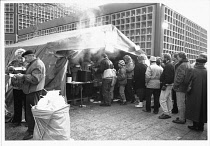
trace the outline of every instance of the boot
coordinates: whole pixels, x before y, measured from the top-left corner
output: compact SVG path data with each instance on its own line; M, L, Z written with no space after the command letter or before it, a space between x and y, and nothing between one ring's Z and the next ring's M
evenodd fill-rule
M204 129L203 124L197 122L193 122L193 125L192 126L188 126L189 129L197 131L203 131Z

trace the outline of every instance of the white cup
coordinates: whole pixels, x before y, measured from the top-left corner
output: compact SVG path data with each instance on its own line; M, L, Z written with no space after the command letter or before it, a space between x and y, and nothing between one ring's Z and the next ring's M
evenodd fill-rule
M72 77L67 77L67 83L71 83L72 81Z

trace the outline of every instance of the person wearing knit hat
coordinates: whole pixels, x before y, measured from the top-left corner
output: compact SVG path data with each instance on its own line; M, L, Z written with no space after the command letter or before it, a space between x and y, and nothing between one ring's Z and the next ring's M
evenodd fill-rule
M147 99L145 97L146 93L145 78L145 74L147 67L146 62L145 64L145 60L147 60L147 56L144 54L142 54L137 57L137 59L138 61L135 66L134 71L134 89L136 94L139 99L140 102L136 105L135 106L135 107L140 108L144 107L143 106L143 100Z
M125 55L123 58L125 62L126 73L127 77L127 83L125 88L125 92L127 100L127 101L131 101L129 102L133 103L135 102L135 99L133 87L133 80L134 72L135 64L133 60L129 55Z
M14 127L20 126L21 125L22 117L22 108L24 105L25 115L25 120L26 118L26 109L25 111L26 105L25 107L26 100L26 96L21 88L23 84L24 79L20 76L18 76L19 73L23 73L26 66L25 67L24 59L22 56L22 55L25 51L24 49L20 48L21 49L17 49L14 54L14 60L11 61L8 65L6 69L6 74L11 74L9 73L16 74L12 77L11 78L11 83L13 87L13 91L14 107L14 115L12 120L13 126Z
M127 83L127 78L126 73L125 64L124 60L120 60L118 63L119 70L117 72L117 79L119 86L119 92L121 99L121 105L126 105L125 89L125 87Z

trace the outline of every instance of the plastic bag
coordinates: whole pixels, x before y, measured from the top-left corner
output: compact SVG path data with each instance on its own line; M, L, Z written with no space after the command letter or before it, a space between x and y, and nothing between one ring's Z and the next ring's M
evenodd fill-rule
M69 109L70 105L68 105L64 107L55 111L45 110L40 110L33 107L32 106L32 111L35 121L35 125L34 129L33 138L35 140L70 140L70 122Z

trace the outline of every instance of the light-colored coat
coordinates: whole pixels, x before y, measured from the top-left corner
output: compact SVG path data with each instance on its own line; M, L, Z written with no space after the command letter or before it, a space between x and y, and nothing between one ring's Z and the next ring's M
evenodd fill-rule
M156 89L160 89L160 77L163 71L163 68L159 66L155 63L153 63L148 67L147 68L145 75L145 83L147 88Z

